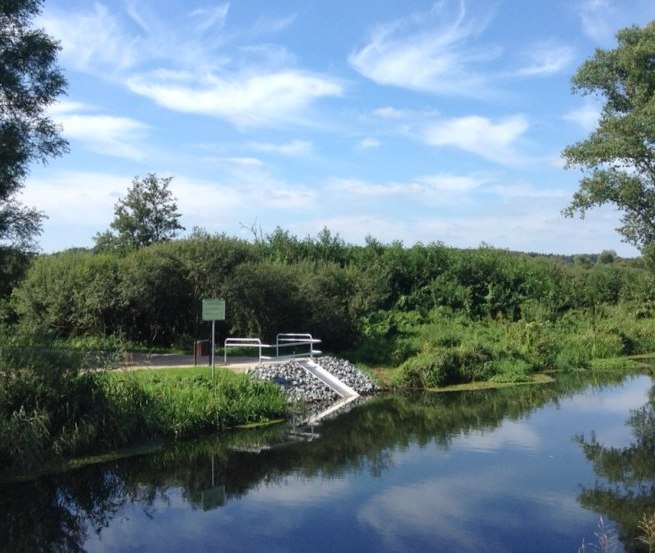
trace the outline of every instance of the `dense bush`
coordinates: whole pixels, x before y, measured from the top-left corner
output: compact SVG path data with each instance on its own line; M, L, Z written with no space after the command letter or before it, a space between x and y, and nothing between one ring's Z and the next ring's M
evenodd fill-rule
M487 318L475 322L460 313L439 309L432 312L429 318L415 325L413 333L405 333L397 341L404 345L396 349L406 353L396 381L398 385L406 387L435 387L451 384L484 380L505 381L520 381L537 371L548 369L579 369L598 365L597 359L614 359L621 356L655 351L655 319L636 316L634 306L627 305L609 306L593 311L588 309L572 310L555 321L531 322L521 319L517 321Z
M251 242L197 230L188 238L157 244L126 254L96 254L79 250L36 257L22 284L14 289L11 304L23 328L47 329L68 340L91 336L154 347L182 346L190 350L192 340L209 336L209 324L200 320L201 299L220 296L227 299L227 322L219 327L219 342L225 336L257 336L268 342L279 332L309 332L323 340L325 349L342 352L365 362L400 365L418 354L417 364L459 347L447 358L460 367L447 380L468 380L492 377L505 371L509 359L521 360L533 371L546 368L588 366L591 359L655 350L650 322L655 314L655 290L653 275L637 260L620 260L614 255L564 257L534 256L485 247L461 251L438 244L417 244L408 248L398 241L385 245L369 237L363 246L349 245L326 229L313 238L299 239L278 228L270 235Z

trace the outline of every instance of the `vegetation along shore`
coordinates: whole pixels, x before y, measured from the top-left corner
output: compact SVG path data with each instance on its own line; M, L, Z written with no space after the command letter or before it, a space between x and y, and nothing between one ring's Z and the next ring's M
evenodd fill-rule
M197 231L190 236L124 252L66 251L32 258L22 278L3 302L4 329L0 351L2 366L0 393L0 461L4 467L28 466L46 459L106 450L157 438L187 437L244 424L284 418L288 408L277 387L220 369L214 382L206 369L181 369L171 375L153 371L126 373L88 369L104 362L112 367L112 355L99 361L94 352L158 347L190 350L195 339L208 337L209 325L198 320L203 297L225 297L228 306L227 323L218 325L218 343L227 335L257 336L269 341L279 329L307 331L323 339L322 347L382 375L387 384L399 388L435 388L471 382L528 382L541 370L602 369L623 370L636 363L626 357L655 351L655 304L653 274L642 259L619 259L612 252L574 257L531 255L485 247L462 251L438 243L406 247L400 243L383 244L371 238L363 245L348 244L326 230L313 238L299 239L280 229L267 237L251 241Z

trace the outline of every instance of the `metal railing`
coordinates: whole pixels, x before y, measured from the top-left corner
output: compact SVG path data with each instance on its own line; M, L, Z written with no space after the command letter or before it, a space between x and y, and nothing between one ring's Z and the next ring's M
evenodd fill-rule
M306 357L308 354L311 359L315 354L319 356L322 352L319 350L314 349L314 344L321 343L321 340L313 338L311 334L307 333L280 333L276 335L276 357ZM296 347L294 346L309 346L309 350L296 353L292 353L284 355L280 355L280 348Z
M257 348L258 352L258 361L269 360L276 358L283 358L306 357L313 358L314 355L319 355L323 352L314 348L315 344L321 343L320 339L313 338L311 334L305 333L280 333L276 335L276 342L274 346L262 343L259 338L241 338L237 337L224 339L224 363L227 364L228 352L228 348ZM275 347L275 357L262 354L263 349ZM284 354L284 348L294 348L300 347L301 351L294 351Z
M260 363L264 359L271 359L271 357L262 355L262 348L269 348L273 346L267 344L263 344L259 338L226 338L224 344L224 363L227 363L227 359L228 347L239 347L237 348L249 347L258 348L258 359Z

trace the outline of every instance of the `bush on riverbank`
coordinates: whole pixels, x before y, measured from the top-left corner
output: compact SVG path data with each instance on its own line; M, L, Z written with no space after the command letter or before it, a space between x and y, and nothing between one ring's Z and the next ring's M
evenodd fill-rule
M327 230L301 240L278 228L273 233L252 242L196 230L191 236L128 252L98 253L77 250L37 256L20 285L14 288L10 304L19 327L29 329L47 328L66 342L91 340L129 343L147 348L182 346L189 352L194 339L208 338L209 324L199 321L202 297L224 297L227 302L227 321L216 326L218 344L227 336L256 336L269 343L277 332L309 332L324 341L320 348L368 365L403 367L397 382L401 386L434 385L483 380L522 381L539 369L585 368L594 360L654 350L655 275L644 267L642 260L623 260L614 255L582 256L542 256L483 247L463 251L437 243L407 247L398 241L385 245L370 237L363 245L348 244Z
M627 305L607 306L594 312L587 310L573 310L553 321L510 321L502 318L473 321L461 315L441 310L433 311L423 322L415 325L413 334L402 339L400 348L407 357L401 365L395 380L397 386L411 388L439 387L446 385L487 380L499 382L519 382L529 380L534 372L547 369L563 370L593 368L601 365L619 367L616 358L655 351L655 318L639 316L637 308Z
M111 373L89 369L82 353L55 347L42 342L28 345L0 347L0 469L24 470L39 463L89 453L94 453L160 438L186 438L241 425L283 418L287 412L283 394L274 385L252 381L246 376L219 369L214 380L203 368L204 374L170 375L160 371L136 371L132 373Z

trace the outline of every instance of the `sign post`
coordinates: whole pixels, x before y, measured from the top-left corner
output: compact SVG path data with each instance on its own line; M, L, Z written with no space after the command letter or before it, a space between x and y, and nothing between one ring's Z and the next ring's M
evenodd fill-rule
M212 325L211 342L211 355L212 379L215 374L215 322L218 320L225 320L225 299L202 299L202 321L211 321Z

